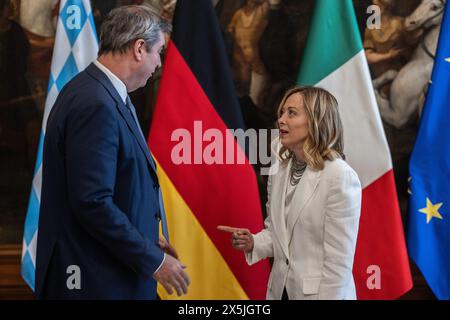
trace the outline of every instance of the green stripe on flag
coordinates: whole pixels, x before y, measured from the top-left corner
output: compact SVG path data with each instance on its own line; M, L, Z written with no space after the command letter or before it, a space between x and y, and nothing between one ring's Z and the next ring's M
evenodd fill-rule
M314 85L335 71L363 49L362 43L354 10L353 5L351 0L317 0L314 12L306 46L297 82L301 85Z

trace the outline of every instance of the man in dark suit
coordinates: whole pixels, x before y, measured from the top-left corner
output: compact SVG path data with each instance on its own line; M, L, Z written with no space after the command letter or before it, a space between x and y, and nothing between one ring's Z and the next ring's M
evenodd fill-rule
M159 222L164 211L160 208L159 187L155 165L139 125L134 108L127 94L143 86L161 63L160 53L164 45L163 31L167 26L149 9L142 6L128 6L114 9L105 20L101 28L99 58L65 86L59 95L49 117L44 144L42 192L37 249L36 274L36 293L38 298L49 299L156 299L156 281L160 282L170 294L175 290L179 296L188 291L189 279L173 248L158 236Z

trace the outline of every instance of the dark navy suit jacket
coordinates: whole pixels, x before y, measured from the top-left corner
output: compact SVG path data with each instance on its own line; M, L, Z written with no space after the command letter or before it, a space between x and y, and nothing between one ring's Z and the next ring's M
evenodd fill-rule
M159 185L150 153L129 110L105 74L92 63L86 70L80 73L62 89L48 118L44 143L41 202L37 248L36 275L36 293L38 298L63 299L156 299L156 281L151 277L163 260L164 254L158 246L159 211L158 192ZM69 290L67 282L74 284L73 272L66 273L71 265L79 267L81 288Z

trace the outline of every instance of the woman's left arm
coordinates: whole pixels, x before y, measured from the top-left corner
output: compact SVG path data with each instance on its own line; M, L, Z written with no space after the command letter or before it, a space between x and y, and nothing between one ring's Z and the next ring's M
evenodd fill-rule
M356 173L350 168L346 168L330 181L331 184L326 206L324 226L324 263L322 273L322 278L319 289L319 299L334 299L332 300L344 299L349 284L352 279L352 270L359 225L359 221L361 206L361 187L359 179Z

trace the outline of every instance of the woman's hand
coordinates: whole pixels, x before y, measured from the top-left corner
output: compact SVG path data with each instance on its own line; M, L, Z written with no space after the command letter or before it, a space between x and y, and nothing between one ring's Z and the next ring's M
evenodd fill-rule
M253 236L249 230L247 229L236 228L227 226L218 226L217 229L221 231L227 232L232 234L231 239L232 246L237 250L243 251L247 253L251 252L253 250L254 244Z

